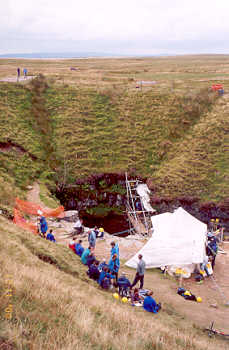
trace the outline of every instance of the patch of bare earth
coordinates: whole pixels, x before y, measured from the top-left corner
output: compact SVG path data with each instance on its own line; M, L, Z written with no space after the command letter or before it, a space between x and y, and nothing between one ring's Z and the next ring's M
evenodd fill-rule
M2 78L1 77L0 82L13 82L11 83L19 82L23 82L23 83L30 80L34 78L34 76L27 76L26 78L23 76L19 78L18 79L16 75L15 77L8 77Z

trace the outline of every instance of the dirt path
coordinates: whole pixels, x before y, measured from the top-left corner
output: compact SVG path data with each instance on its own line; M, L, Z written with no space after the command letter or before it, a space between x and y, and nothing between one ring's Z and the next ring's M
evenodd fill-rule
M34 78L36 77L32 76L27 76L26 78L23 76L22 76L19 78L18 79L15 75L14 77L8 77L2 78L1 77L0 82L13 82L11 83L21 82L25 83L26 82L33 79Z
M32 189L28 192L27 196L27 200L31 202L35 203L45 208L45 206L41 200L40 197L40 188L38 183L36 182L32 185Z
M173 311L185 316L198 326L203 327L209 326L211 321L215 321L215 326L227 333L229 333L229 307L225 306L225 302L212 281L211 278L206 278L203 283L200 285L196 283L193 277L184 281L183 286L197 296L201 296L204 302L200 303L185 300L185 299L177 294L178 282L174 278L166 277L157 270L152 271L147 271L145 278L145 287L153 289L156 299L172 307ZM228 273L229 257L229 246L225 248L227 255L218 254L214 273L214 277L224 293L227 301L229 301L229 277ZM217 308L212 307L213 303Z

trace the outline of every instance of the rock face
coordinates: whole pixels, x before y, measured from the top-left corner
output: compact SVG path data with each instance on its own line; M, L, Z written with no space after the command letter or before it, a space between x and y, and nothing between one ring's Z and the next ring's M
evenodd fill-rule
M78 215L78 211L76 210L68 210L70 211L65 211L65 216L63 218L59 218L58 221L60 221L75 222L77 221L79 217Z
M85 212L97 221L93 224L105 226L105 222L97 222L100 218L107 218L110 212L110 216L114 216L117 211L122 214L125 210L126 201L125 174L98 174L85 179L77 180L74 185L70 185L56 191L56 196L64 207L69 210L69 213L74 212L78 214L77 209L84 216ZM172 212L177 208L181 206L191 214L200 220L208 224L212 218L218 218L220 225L225 228L225 234L229 236L229 200L225 200L220 203L208 202L202 203L199 198L191 197L170 198L156 197L152 195L150 197L150 203L153 208L155 208L158 214L166 212ZM108 232L118 232L126 229L126 222L118 224L120 227L115 230L109 230L109 222L106 228ZM70 220L67 216L64 220L71 222L76 221L78 218L73 216ZM101 214L101 209L103 210L104 214ZM144 182L146 180L138 178ZM94 211L90 211L90 209L95 209Z
M86 209L103 205L109 207L117 208L121 206L125 206L126 199L125 174L111 174L97 174L93 176L80 180L76 180L76 184L66 186L65 188L57 189L55 194L65 208L68 209L86 210Z
M151 205L157 210L157 214L168 212L172 212L176 209L181 206L192 215L204 223L209 224L210 220L217 218L219 219L219 226L225 227L225 234L228 235L229 233L229 201L225 201L220 203L208 202L202 203L196 198L187 197L172 199L174 198L163 198L155 197L151 196Z

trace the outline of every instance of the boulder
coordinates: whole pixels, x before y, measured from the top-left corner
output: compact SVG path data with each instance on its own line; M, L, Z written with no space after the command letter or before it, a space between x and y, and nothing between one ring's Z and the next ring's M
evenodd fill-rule
M66 211L64 212L64 216L63 218L59 218L58 221L76 222L77 221L79 217L78 215L78 211L76 210L68 210L70 211Z

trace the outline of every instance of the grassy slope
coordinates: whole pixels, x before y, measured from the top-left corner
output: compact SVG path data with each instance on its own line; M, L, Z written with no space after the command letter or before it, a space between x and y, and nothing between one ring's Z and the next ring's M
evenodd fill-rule
M219 201L220 199L228 197L229 189L228 183L229 175L229 133L228 110L228 101L223 100L218 103L211 112L204 114L200 119L197 124L192 125L191 129L178 144L176 144L168 151L166 162L162 163L160 169L156 172L157 182L163 195L185 195L196 195L204 199Z
M1 208L11 210L15 195L24 196L27 185L32 183L35 178L41 178L43 182L53 185L55 180L72 182L78 177L82 177L94 172L107 172L124 171L133 168L143 176L150 178L155 185L156 195L167 195L171 197L189 195L199 196L204 200L212 199L218 201L227 197L229 169L227 151L229 125L227 115L228 111L227 96L217 102L213 110L209 111L212 96L208 96L205 89L215 82L219 82L223 75L225 91L228 85L227 80L228 56L182 57L184 58L102 60L77 60L46 62L37 60L25 61L30 73L36 74L40 71L48 76L49 88L41 90L40 96L34 98L34 87L27 85L0 83L0 142L12 141L22 147L26 152L13 148L3 152L0 145L0 199ZM16 67L24 61L12 60L0 60L2 72L5 76L15 74ZM158 80L154 88L143 88L143 91L136 90L134 79ZM81 69L73 73L69 71L69 66L77 66ZM44 134L45 125L48 132ZM31 155L35 156L36 160L32 159Z
M27 349L89 349L132 350L140 348L144 350L151 349L164 350L182 349L197 350L226 349L228 343L215 339L210 339L199 329L191 326L190 322L166 305L159 315L151 315L138 308L132 308L113 299L111 294L100 290L97 285L87 279L84 267L80 264L79 260L68 248L48 242L27 232L24 232L0 217L0 239L1 259L0 268L2 277L0 303L1 326L0 331L0 347L4 341L12 346L8 348ZM7 321L5 310L10 303L12 307L12 318ZM38 256L52 261L53 265L43 261ZM12 287L12 297L9 293L7 298L7 288Z
M40 147L41 137L34 129L31 124L30 113L31 104L30 101L30 94L29 90L25 90L21 85L5 83L1 85L0 94L1 94L0 115L0 125L1 131L0 142L7 143L9 140L17 145L18 145L35 156L40 156ZM22 196L27 185L30 183L33 178L39 177L40 167L37 161L34 161L28 153L14 147L4 152L0 152L0 169L1 207L11 208L13 204L15 195L19 194Z
M73 181L76 177L89 175L94 172L108 172L125 171L134 167L140 175L151 178L157 184L157 195L168 195L173 197L181 195L195 195L205 199L219 200L225 197L225 192L221 190L227 181L229 170L226 153L224 151L228 138L227 134L229 126L225 118L227 111L227 102L218 102L213 111L209 111L210 105L213 101L214 96L210 95L204 90L193 93L188 97L172 93L157 93L149 91L143 93L136 91L98 93L92 90L88 91L66 87L64 90L60 88L51 88L48 93L47 100L51 107L57 121L56 128L57 152L62 159L61 164L65 163L69 182Z

